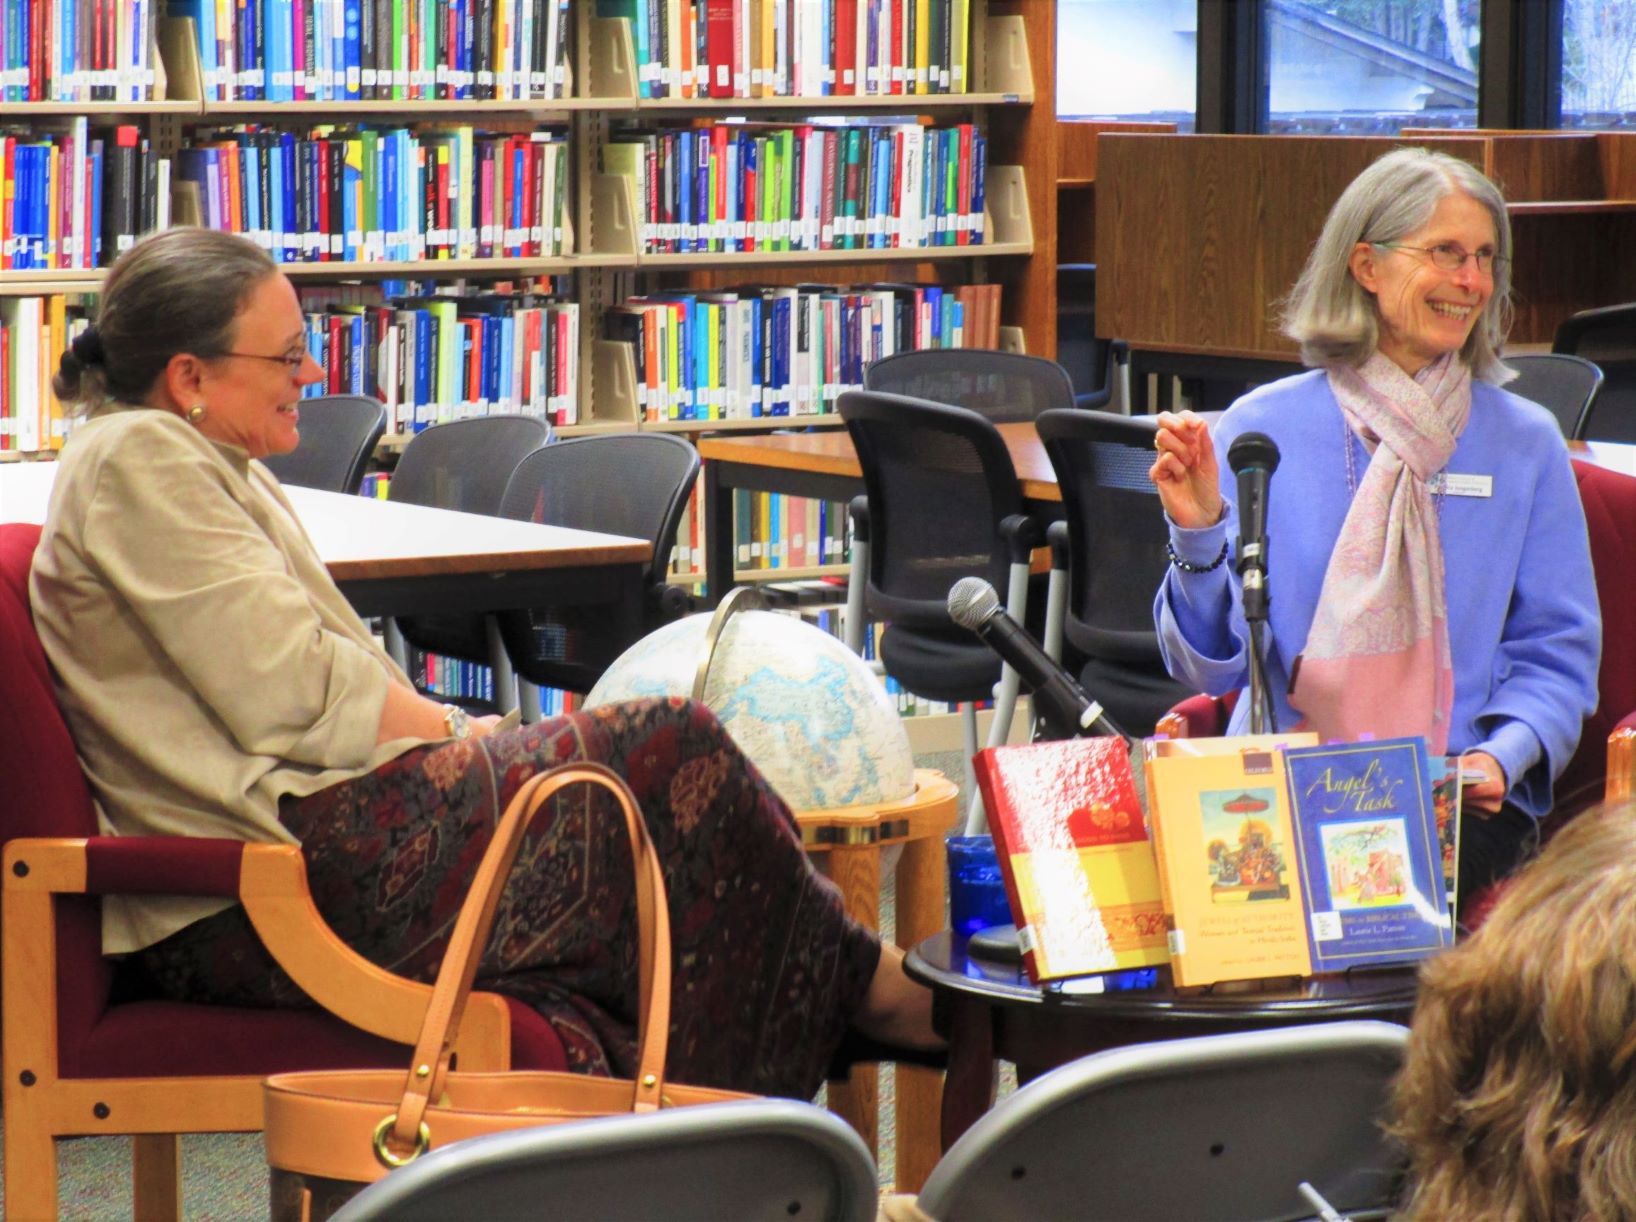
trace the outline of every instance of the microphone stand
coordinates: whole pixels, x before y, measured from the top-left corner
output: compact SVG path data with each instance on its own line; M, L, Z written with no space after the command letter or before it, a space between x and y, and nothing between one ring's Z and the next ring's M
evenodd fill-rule
M1249 663L1250 732L1257 735L1276 732L1275 717L1265 669L1264 631L1268 610L1268 598L1264 567L1265 543L1262 539L1245 544L1241 539L1241 559L1242 601L1249 634Z

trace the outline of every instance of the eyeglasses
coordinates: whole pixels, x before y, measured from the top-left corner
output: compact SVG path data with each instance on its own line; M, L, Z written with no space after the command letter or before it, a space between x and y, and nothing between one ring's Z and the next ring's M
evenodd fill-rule
M237 357L275 362L284 365L292 377L298 374L311 355L305 351L299 354L286 354L274 356L239 352L226 352L221 355L227 357Z
M1460 246L1449 243L1443 243L1427 248L1392 242L1377 242L1371 244L1391 249L1411 251L1428 255L1434 265L1445 271L1459 271L1468 259L1473 260L1479 273L1491 275L1495 263L1505 261L1505 257L1487 249L1468 253Z

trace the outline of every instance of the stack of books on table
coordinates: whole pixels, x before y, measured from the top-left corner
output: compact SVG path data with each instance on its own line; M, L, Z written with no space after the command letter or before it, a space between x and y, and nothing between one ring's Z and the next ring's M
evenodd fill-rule
M1143 747L1149 818L1143 818L1127 744L1115 737L986 749L976 759L978 776L1031 978L1044 981L1168 962L1176 986L1206 985L1225 980L1304 976L1413 961L1452 943L1457 784L1436 790L1422 739L1319 745L1310 733L1195 740L1150 740Z

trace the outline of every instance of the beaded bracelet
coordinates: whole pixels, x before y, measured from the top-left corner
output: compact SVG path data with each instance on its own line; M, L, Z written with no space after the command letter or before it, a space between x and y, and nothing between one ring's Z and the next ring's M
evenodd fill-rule
M1220 552L1213 562L1207 565L1198 565L1185 560L1176 553L1171 542L1167 541L1166 546L1166 554L1170 563L1183 572L1198 574L1213 571L1224 563L1228 554L1228 543L1224 540Z

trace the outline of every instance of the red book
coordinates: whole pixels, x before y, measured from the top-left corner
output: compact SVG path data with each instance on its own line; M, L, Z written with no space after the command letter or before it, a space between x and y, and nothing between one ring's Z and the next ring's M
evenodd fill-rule
M346 375L343 359L343 344L342 333L347 321L339 315L333 315L327 318L328 335L327 340L327 357L325 364L327 375L326 393L334 394L343 393L346 389L345 381Z
M853 95L861 92L857 61L857 0L834 0L833 20L834 64L835 80L834 91L835 95Z
M958 140L958 150L956 199L953 205L955 238L956 245L969 245L971 238L971 216L973 197L973 174L974 168L973 139L974 129L972 123L957 124Z
M483 258L495 257L503 243L503 233L497 236L494 223L498 216L503 220L504 183L496 183L495 149L492 142L486 142L479 150L479 188L477 216L479 237L476 257Z
M1141 810L1126 741L1115 736L986 748L973 761L1030 979L1040 981L1167 963L1167 931L1155 853Z
M545 152L545 144L519 136L514 138L517 154L522 160L522 202L518 254L523 257L539 257L543 248L543 232L539 197L540 170Z
M736 0L704 0L706 23L705 33L708 80L708 96L715 98L730 98L734 95L733 82L736 12Z
M901 0L891 5L891 20L890 45L882 56L883 68L889 83L888 94L903 94L910 91L905 81L906 59L904 52L905 20L906 6L914 0Z

